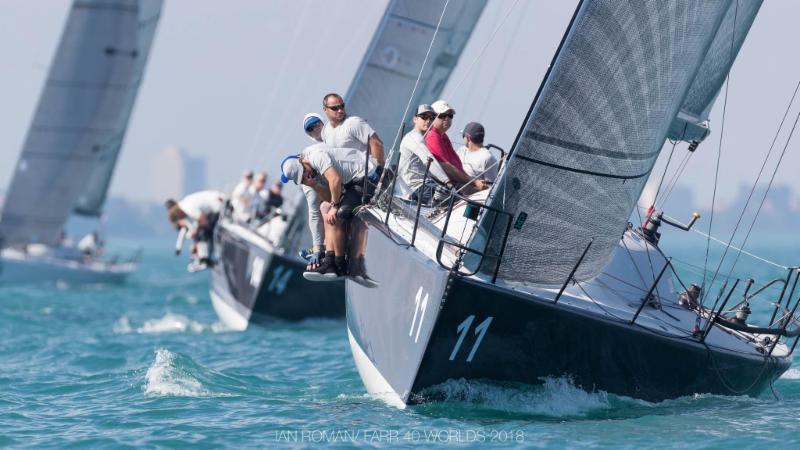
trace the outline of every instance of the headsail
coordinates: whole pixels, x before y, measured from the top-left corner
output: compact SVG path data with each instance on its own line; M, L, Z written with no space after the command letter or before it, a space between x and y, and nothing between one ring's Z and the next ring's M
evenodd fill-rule
M122 140L148 48L138 47L143 43L149 43L151 38L140 37L140 31L152 33L153 27L140 28L140 2L133 0L111 2L98 0L74 0L9 189L0 221L0 237L5 245L35 242L51 245L58 244L62 227L88 180L94 176L99 156L117 152ZM149 12L160 9L160 0L149 8Z
M489 203L513 214L514 220L499 271L502 279L555 286L564 282L587 244L593 239L593 244L575 275L578 280L592 278L603 270L618 243L643 187L665 141L667 130L681 105L730 3L726 1L585 0L578 8L548 75L517 138L511 159Z
M101 212L113 174L135 100L141 83L160 15L163 0L139 0L138 23L136 37L136 45L137 55L135 59L135 66L129 74L126 90L126 96L123 100L117 119L117 136L113 139L97 153L97 161L84 189L77 199L74 212L79 214L91 216L99 216Z
M408 118L403 116L445 4L445 0L391 0L346 95L347 109L350 114L364 117L383 140L387 148L391 145L402 122ZM409 115L413 115L416 105L422 101L432 102L438 99L469 38L486 4L486 0L472 0L466 1L450 2L432 48L418 87L412 99Z
M756 17L763 0L736 0L731 3L720 27L677 116L671 125L668 136L671 140L702 141L709 133L707 122L715 100Z

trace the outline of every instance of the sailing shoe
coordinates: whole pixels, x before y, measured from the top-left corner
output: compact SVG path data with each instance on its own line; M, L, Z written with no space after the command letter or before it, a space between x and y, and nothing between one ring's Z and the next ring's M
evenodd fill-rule
M334 259L326 256L318 268L313 271L307 271L303 273L303 277L308 280L317 282L318 281L322 282L339 280L344 278L342 271L337 266Z
M191 273L193 273L205 270L209 267L207 263L193 259L190 262L187 266L187 271Z
M367 288L376 288L380 286L378 282L372 279L367 275L366 270L364 257L357 257L351 265L351 269L348 276L350 279L358 284Z

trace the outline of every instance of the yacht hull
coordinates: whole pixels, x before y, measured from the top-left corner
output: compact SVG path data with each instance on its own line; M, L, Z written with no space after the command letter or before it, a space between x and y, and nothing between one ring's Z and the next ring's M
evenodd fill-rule
M318 283L309 282L302 277L305 265L300 260L273 253L271 246L258 241L258 236L239 227L222 224L215 230L215 247L216 263L210 273L210 293L212 304L220 319L227 327L237 330L246 329L249 323L263 324L274 318L295 321L311 318L338 318L344 316L344 282Z
M568 305L554 304L553 300L451 274L413 248L402 246L373 220L368 243L367 268L371 277L381 284L377 289L366 289L348 280L347 287L347 325L355 361L367 390L398 406L436 398L436 389L429 389L450 379L473 379L540 384L547 377L569 377L577 386L590 391L597 390L652 401L656 401L699 393L730 395L758 395L790 366L790 358L738 353L707 346L690 337L683 338L580 310ZM394 258L369 258L394 253Z
M16 258L0 256L0 285L46 283L61 282L69 284L116 284L124 282L136 269L136 263L125 263L117 264L96 262L92 263L84 263L79 261L49 257L45 258L32 257Z

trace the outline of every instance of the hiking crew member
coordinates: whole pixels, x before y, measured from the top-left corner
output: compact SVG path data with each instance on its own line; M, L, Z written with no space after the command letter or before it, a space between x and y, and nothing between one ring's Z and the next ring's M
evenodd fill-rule
M487 184L482 180L473 180L464 170L460 159L455 151L449 138L446 133L451 127L455 111L445 100L438 100L431 105L436 115L431 127L425 136L425 142L430 152L433 156L440 164L450 180L461 185L469 185L470 188L476 190L482 190L487 188Z
M196 242L193 246L192 253L196 254L199 263L206 266L211 265L210 255L214 228L225 203L225 195L221 192L208 190L194 193L187 196L179 202L169 198L165 204L168 210L168 219L177 229L186 228L190 231L189 236Z
M362 204L364 177L373 175L378 164L371 158L369 164L369 172L365 174L364 153L358 149L335 148L318 144L308 148L299 156L288 157L282 163L282 182L294 181L298 185L304 185L312 188L323 202L320 208L323 212L326 242L330 243L323 260L316 270L303 273L306 278L313 281L330 281L340 279L346 275L347 225L354 213L355 208ZM373 190L370 184L367 194L367 201Z
M483 147L485 132L484 128L480 123L474 122L469 122L462 131L462 137L465 145L458 149L458 155L462 163L465 173L473 178L477 177L488 182L494 182L498 174L498 170L497 159L487 148Z
M326 95L323 100L323 108L329 122L323 127L321 136L322 140L332 148L343 148L356 149L364 152L368 152L381 168L384 166L384 146L379 136L364 119L356 116L347 116L343 99L338 94L332 93ZM365 158L361 158L363 166ZM379 176L382 169L378 169Z
M425 145L424 137L436 115L430 105L423 104L418 106L417 112L413 119L414 128L403 137L399 148L400 154L398 170L400 179L398 185L399 190L398 195L405 200L418 201L429 203L432 190L422 190L428 158L433 158ZM447 177L437 160L433 159L428 174L428 178L431 182L435 179L443 183L449 182Z

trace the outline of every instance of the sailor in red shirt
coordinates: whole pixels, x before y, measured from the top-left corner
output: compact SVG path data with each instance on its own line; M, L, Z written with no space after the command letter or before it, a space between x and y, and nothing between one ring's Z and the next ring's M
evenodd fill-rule
M431 105L437 116L433 122L425 137L425 144L432 155L440 164L450 180L459 184L468 184L477 190L487 189L487 184L482 180L472 180L470 176L465 173L460 158L454 149L450 140L446 133L452 125L453 118L455 114L454 110L445 100L438 100Z

